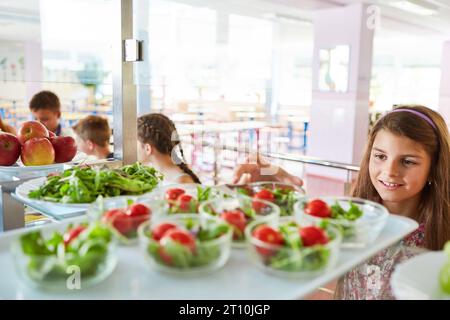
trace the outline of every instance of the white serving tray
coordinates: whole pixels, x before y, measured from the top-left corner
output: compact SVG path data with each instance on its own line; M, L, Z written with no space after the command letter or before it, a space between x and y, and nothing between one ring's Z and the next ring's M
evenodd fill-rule
M10 244L21 234L30 230L21 230L11 231L0 235L0 265L2 269L0 276L0 299L212 299L255 299L259 300L274 299L299 299L337 278L381 250L393 244L417 228L418 224L410 219L390 214L387 224L376 241L365 249L341 251L340 257L335 269L311 280L299 280L272 276L264 273L255 267L248 258L246 250L233 249L230 259L224 268L208 275L193 277L185 277L162 274L152 270L145 264L145 260L138 246L118 247L118 264L112 275L100 284L89 288L78 290L68 290L64 292L50 292L30 288L21 282L16 273L12 256L10 252ZM55 228L55 224L50 224L39 228ZM68 224L70 220L66 220L57 224ZM70 221L76 221L84 218L76 218Z
M391 278L391 287L396 298L402 300L436 300L443 299L450 300L450 295L445 293L440 289L439 280L439 274L441 269L448 259L447 255L442 251L436 252L429 252L421 254L406 261L397 266Z

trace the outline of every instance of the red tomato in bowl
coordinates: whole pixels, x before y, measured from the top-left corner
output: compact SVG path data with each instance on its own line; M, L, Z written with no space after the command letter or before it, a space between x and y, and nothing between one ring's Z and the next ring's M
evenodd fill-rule
M169 223L163 223L158 225L152 229L152 238L157 241L161 241L159 240L164 236L166 232L177 227L175 224Z
M72 241L80 235L87 227L82 225L78 226L67 231L69 232L65 233L63 237L65 246L69 245L71 241Z
M329 241L328 237L323 229L320 228L315 226L310 226L308 227L304 227L299 229L299 233L302 240L303 245L306 247L317 245L323 245L328 243Z
M161 239L160 242L164 246L165 242L171 240L176 242L188 248L189 250L194 251L196 245L196 241L193 235L187 231L181 229L175 228L171 228L173 229L168 230Z
M245 218L245 214L240 210L237 209L229 211L225 211L219 216L229 224L234 227L238 234L237 235L235 230L234 235L233 235L235 239L238 238L238 239L242 238L242 235L247 224L247 219Z
M133 230L133 224L132 220L125 210L121 209L112 209L103 214L103 220L111 224L117 231L123 235L124 235Z
M262 212L265 207L266 209L266 205L262 202L257 200L263 200L271 202L275 202L275 196L270 190L264 189L254 195L253 198L252 206L254 210L258 213Z
M331 217L331 210L327 203L322 200L318 199L314 199L316 200L309 201L304 207L304 212L307 214L317 217L323 218L327 218Z
M139 203L135 203L128 208L126 212L129 217L131 218L132 222L133 228L138 228L140 224L141 224L149 219L151 214L151 209L147 206L143 204Z
M178 197L177 201L179 209L184 212L197 212L197 205L196 201L191 195L187 194L182 194L182 195Z
M172 189L168 189L165 194L165 199L168 200L177 200L179 196L185 193L185 192L183 189L179 188L170 188Z
M282 234L277 230L267 225L260 225L254 229L252 233L253 237L265 243L272 245L284 245L284 240ZM274 249L265 248L261 246L256 246L256 250L263 256L270 256L276 253Z

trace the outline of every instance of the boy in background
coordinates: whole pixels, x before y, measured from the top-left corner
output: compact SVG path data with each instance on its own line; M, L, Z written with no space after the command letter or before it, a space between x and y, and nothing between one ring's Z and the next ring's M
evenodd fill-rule
M29 104L29 108L35 120L40 122L45 125L48 130L52 132L57 136L70 136L71 134L70 130L63 129L60 122L61 114L61 106L60 101L57 95L50 91L41 91L33 96Z
M115 157L109 148L109 143L111 135L111 130L107 120L99 116L90 115L85 118L78 121L72 128L75 134L78 150L90 156L94 156L98 159L105 159Z

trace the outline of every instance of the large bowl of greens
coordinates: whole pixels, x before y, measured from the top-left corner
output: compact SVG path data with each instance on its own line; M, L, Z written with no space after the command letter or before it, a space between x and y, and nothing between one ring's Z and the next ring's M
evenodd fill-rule
M27 285L37 288L55 290L63 290L82 289L98 283L108 277L114 270L117 260L115 250L116 246L112 232L109 228L97 222L91 223L70 224L63 232L59 227L40 229L22 234L17 240L12 243L11 249L19 276Z
M319 224L324 221L328 221L339 229L343 235L342 248L362 248L373 242L379 235L386 224L389 213L385 207L377 203L363 199L347 197L327 197L311 198L305 197L294 205L297 219L301 223L305 223Z
M294 217L290 216L275 220L267 221L255 221L249 224L245 230L248 253L252 262L263 271L276 276L290 277L307 279L315 277L333 268L336 264L338 259L340 243L342 238L338 229L327 222L323 223L319 226L309 225L300 225L296 222Z
M70 206L86 208L89 204L93 202L100 196L104 197L105 199L119 196L130 195L140 195L147 194L154 190L162 179L162 175L152 167L145 166L138 163L124 166L118 169L114 169L94 167L74 167L66 170L59 174L49 176L46 178L39 178L28 181L16 188L16 193L18 197L26 201L32 201L43 202L49 204L62 204L66 206Z
M231 249L231 244L232 230L227 224L214 217L206 217L196 214L175 214L158 220L145 222L138 229L140 246L148 264L152 269L168 273L182 275L202 275L205 273L214 271L225 265L229 258Z

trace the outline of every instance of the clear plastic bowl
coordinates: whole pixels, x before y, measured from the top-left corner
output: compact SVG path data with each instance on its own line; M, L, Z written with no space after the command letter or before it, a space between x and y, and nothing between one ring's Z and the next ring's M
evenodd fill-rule
M231 228L226 228L226 232L211 240L203 241L199 241L196 237L195 248L191 249L178 244L171 242L162 243L150 237L151 229L162 223L169 223L177 225L180 228L188 231L194 235L198 232L199 226L205 226L213 227L219 225L223 226L223 222L217 218L202 216L198 214L175 214L163 218L145 222L140 226L138 230L140 246L148 264L154 270L167 273L174 275L201 275L212 272L219 269L225 265L229 258L231 249L231 242L232 232Z
M294 204L301 198L305 195L305 191L300 187L290 184L282 183L278 182L264 181L262 182L257 182L248 184L240 185L236 185L230 184L226 185L227 187L240 195L248 196L251 197L255 194L264 189L272 191L275 189L279 189L278 195L275 195L275 199L274 203L280 208L280 216L294 216ZM293 192L291 196L288 196L288 193L280 190L292 190Z
M280 211L278 206L270 202L257 199L255 200L249 197L238 197L234 198L217 199L204 202L200 206L200 215L213 216L224 218L223 214L238 210L244 214L245 220L243 223L232 223L226 220L233 228L233 247L240 248L245 247L245 227L251 222L255 220L260 221L275 220L279 217ZM250 218L249 213L254 216Z
M46 255L40 254L35 254L31 255L24 252L20 238L18 238L11 244L11 251L17 272L21 280L27 285L33 288L54 291L60 291L76 289L83 289L99 283L108 277L113 271L117 263L116 248L116 242L113 236L110 242L106 245L106 251L89 252L95 244L95 240L87 240L80 248L76 254L64 251L63 247L58 249L59 254ZM42 228L41 233L45 239L50 239L55 231L64 234L66 227L52 226L52 228Z
M259 268L266 273L277 276L307 279L311 279L332 269L338 261L340 244L342 239L341 235L338 229L331 225L327 226L326 232L330 240L329 242L323 245L317 245L309 247L302 247L294 248L283 245L270 244L262 241L253 236L252 231L259 226L265 224L277 229L279 225L292 222L295 223L295 218L290 216L288 217L282 217L278 220L269 222L255 221L248 225L245 231L247 240L247 250L251 261ZM299 226L292 226L293 235L298 234L298 230ZM302 228L308 225L301 225Z
M109 200L104 202L104 199L100 198L89 207L87 213L91 220L99 220L111 227L115 235L119 240L121 244L128 245L133 245L138 243L137 230L140 225L159 213L165 210L165 204L160 201L144 196L124 196ZM136 204L138 203L147 206L151 211L150 215L128 216L117 216L107 217L103 215L108 211L114 209L122 209L126 211L132 204Z
M300 224L305 223L313 224L317 225L327 220L341 230L343 237L341 248L363 248L372 243L379 235L386 224L389 213L385 207L377 203L363 199L347 197L305 197L297 202L294 207L297 220ZM316 217L305 213L304 208L305 203L315 199L319 199L324 201L330 206L337 202L344 210L348 210L350 206L350 201L361 209L363 213L361 217L353 221L338 219Z
M208 186L197 184L169 184L157 188L150 196L152 199L164 204L164 208L161 210L159 210L159 214L164 215L179 214L181 213L186 214L199 213L199 206L201 202L207 200L202 200L203 197L207 196L208 200L233 196L235 194L228 189L220 186ZM189 194L193 199L194 206L190 206L186 209L179 207L176 200L166 200L166 192L171 189L176 189L174 188L184 190L184 194ZM208 195L202 194L201 196L199 193L199 187L204 191L209 190L207 191ZM199 202L199 197L201 198Z

